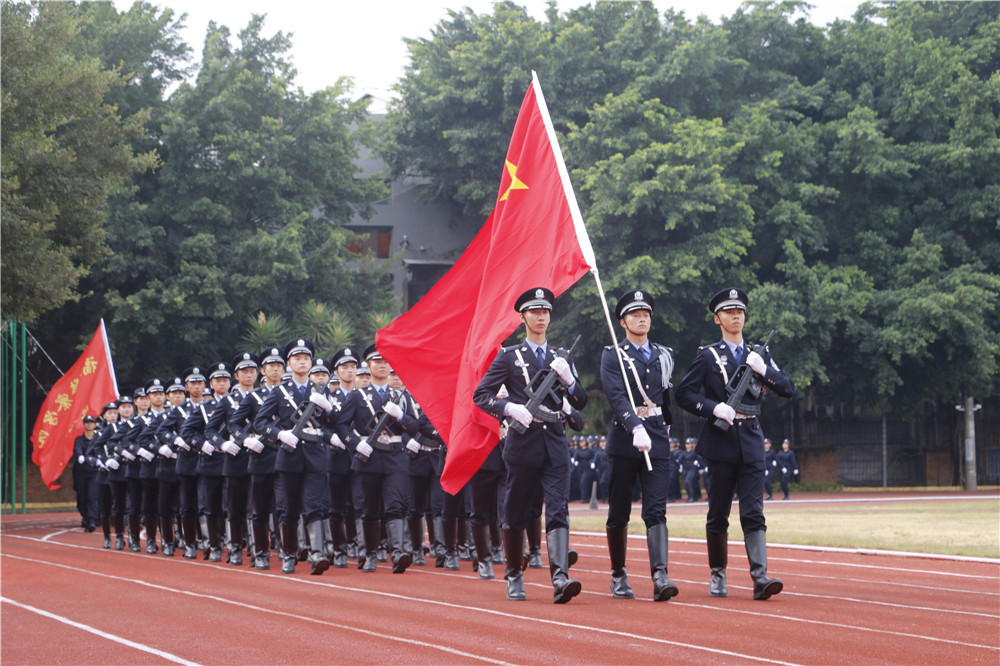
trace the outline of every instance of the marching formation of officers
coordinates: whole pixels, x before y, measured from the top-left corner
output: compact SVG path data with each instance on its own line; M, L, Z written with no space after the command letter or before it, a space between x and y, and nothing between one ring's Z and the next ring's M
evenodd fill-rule
M789 398L795 387L773 362L766 347L745 348L741 329L748 298L738 288L718 292L709 305L723 333L723 341L701 348L677 389L676 404L707 419L700 439L688 438L685 451L670 435L673 351L648 339L654 297L639 288L625 293L614 308L626 339L602 352L601 379L614 416L608 437L570 448L566 429L582 430L586 393L578 380L572 356L545 340L555 296L541 286L524 292L513 305L526 329L523 342L500 350L472 397L476 405L500 421L499 443L458 496L443 492L439 480L447 450L434 427L373 344L361 352L343 347L329 360L317 357L309 339L294 339L282 349L238 353L231 361L191 367L168 382L157 378L84 420L84 434L75 441L81 514L87 532L101 527L105 548L141 552L140 534L145 527L146 552L223 561L267 570L275 550L283 573L294 573L298 562L306 562L312 575L347 566L353 557L363 572L376 571L378 561L390 563L393 574L426 564L429 553L438 567L457 571L465 558L481 579L495 578L493 563L504 564L508 600L524 600L523 571L541 567L541 515L545 513L546 547L555 603L566 603L581 592L581 582L569 574L577 555L569 546L568 503L572 497L588 501L593 487L608 498L607 539L611 565L611 593L614 598L635 598L626 570L629 515L639 486L654 599L665 602L679 592L667 575L666 503L680 499L683 482L690 502L700 499L699 480L704 480L709 504L707 535L712 596L725 596L726 537L732 497L737 494L756 599L765 599L781 591L781 580L767 578L762 501L765 479L765 447L757 416L763 391L749 392L736 410L728 404L726 386L741 372L754 372L754 383Z

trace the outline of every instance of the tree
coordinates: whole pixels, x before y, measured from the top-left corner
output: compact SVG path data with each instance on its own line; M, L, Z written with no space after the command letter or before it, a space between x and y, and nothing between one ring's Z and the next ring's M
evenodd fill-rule
M124 117L104 97L126 83L121 70L103 68L96 58L76 55L77 25L73 18L74 6L62 3L27 3L3 2L2 7L2 122L2 314L31 322L41 314L79 297L77 286L96 260L109 253L103 228L107 200L134 174L155 166L155 152L135 153L130 142L143 136L146 114L139 109Z

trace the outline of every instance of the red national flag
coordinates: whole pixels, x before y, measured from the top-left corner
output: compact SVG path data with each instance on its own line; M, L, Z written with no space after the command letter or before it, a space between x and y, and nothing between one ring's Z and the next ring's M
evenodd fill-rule
M72 455L74 439L83 433L82 419L87 414L99 415L103 406L117 398L118 394L114 370L103 319L83 353L67 373L57 381L48 394L36 420L31 440L34 444L32 462L39 466L43 480L51 491L62 487L54 482L59 478Z
M449 272L413 308L376 334L377 346L421 406L449 447L441 482L445 491L457 493L478 469L499 439L499 422L473 404L472 395L499 350L501 342L519 326L519 317L512 307L516 297L529 288L543 286L560 295L596 264L537 77L533 74L532 84L522 103L505 160L495 207L481 231Z

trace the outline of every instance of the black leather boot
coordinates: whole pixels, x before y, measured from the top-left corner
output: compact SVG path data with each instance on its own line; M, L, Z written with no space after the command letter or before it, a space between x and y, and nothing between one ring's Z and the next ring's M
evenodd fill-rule
M716 533L706 532L706 539L709 563L711 575L709 590L710 595L716 597L728 597L726 575L728 556L728 534L724 533L720 534Z
M229 564L235 566L241 566L243 563L242 557L243 549L243 544L244 520L229 520L230 534L229 557Z
M172 519L160 517L160 523L162 550L162 555L167 556L173 556L175 551L175 540L174 536L173 523Z
M504 563L504 557L500 529L497 521L492 521L489 526L490 541L493 545L492 556L493 562L495 565Z
M567 527L551 529L546 535L546 542L551 578L554 590L553 599L556 604L566 603L579 594L582 588L581 584L578 579L568 577L568 539L569 531Z
M540 553L541 539L541 518L539 517L531 521L526 529L528 545L529 549L526 557L526 561L522 564L522 569L531 568L543 568L543 565Z
M606 532L611 564L611 589L613 597L617 599L634 599L634 594L627 576L626 568L627 546L628 533L627 528L613 528L607 527Z
M423 535L424 529L422 516L417 516L411 516L407 518L408 528L410 534L412 561L413 566L426 566L423 541Z
M376 572L378 557L377 552L379 540L379 535L381 527L381 521L363 521L363 533L366 546L365 551L365 555L362 568L362 572Z
M185 544L183 555L185 559L197 559L197 542L198 520L197 516L182 516L181 519L182 530Z
M432 551L435 556L435 568L444 568L446 559L446 548L443 541L444 537L444 522L442 516L435 516L428 525L429 536L432 547Z
M268 531L268 524L266 520L256 520L252 522L252 526L254 545L254 568L261 570L269 570L269 552L270 554Z
M115 550L124 550L125 546L124 525L124 516L120 515L115 515L113 518L113 522L115 533Z
M782 581L777 578L767 578L767 563L765 531L761 530L745 535L745 545L750 568L750 573L754 583L753 599L758 600L766 600L782 591L783 587Z
M282 549L282 562L281 573L286 574L294 574L297 559L298 543L297 523L292 524L281 522L280 526Z
M333 550L332 565L335 568L346 568L348 558L347 549L349 541L347 531L347 524L342 520L338 522L330 521L330 526Z
M328 569L330 564L324 552L324 527L327 521L320 518L309 523L306 527L310 542L308 558L311 575L321 575Z
M208 517L206 524L208 540L208 546L207 550L208 556L207 560L211 562L219 562L222 558L222 534L220 530L221 525L219 520L213 517Z
M158 520L156 516L147 514L143 519L145 524L146 534L146 547L145 552L148 554L156 554L159 550L157 546L156 539Z
M392 572L395 574L400 574L405 572L412 562L412 555L406 547L404 543L405 539L404 531L405 525L402 518L396 518L386 521L386 527L388 547L392 563Z
M445 550L444 562L443 565L446 570L455 571L460 570L457 546L458 536L458 520L442 520L443 539Z
M103 542L103 548L108 549L112 548L111 531L111 519L109 515L102 515L100 518L100 522L102 529L104 539Z
M508 600L522 601L526 599L521 568L523 552L524 530L517 530L503 529L503 536L505 559L505 577L507 585L506 595Z
M136 553L141 552L140 538L141 524L140 516L137 514L135 515L129 515L127 519L128 523L128 538L129 550Z
M668 530L665 524L653 526L647 530L647 544L649 556L651 575L654 585L653 601L666 601L678 594L678 588L667 576L668 554Z
M492 556L492 547L490 542L489 525L472 525L473 538L478 561L477 572L480 579L490 580L495 578Z
M309 556L309 535L307 531L302 517L300 516L297 527L297 542L298 546L297 553L297 561L303 562L307 560Z

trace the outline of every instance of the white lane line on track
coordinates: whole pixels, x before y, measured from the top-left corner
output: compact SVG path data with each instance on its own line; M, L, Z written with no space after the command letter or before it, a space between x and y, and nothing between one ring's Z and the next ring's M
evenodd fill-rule
M725 650L647 636L604 629L597 627L519 615L447 602L373 590L295 578L278 578L293 583L322 586L347 592L352 592L455 609L492 615L539 624L549 624L564 629L574 629L607 634L617 637L689 649L721 656L788 666L800 666L792 662L779 661L769 657L756 657ZM441 646L380 633L243 603L236 602L212 595L203 594L75 567L6 554L1 556L46 566L51 566L118 581L127 582L154 589L213 601L242 608L366 634L374 637L438 649L457 655L489 663L502 664L508 663ZM261 575L248 569L238 569L234 567L219 570L240 574Z
M190 661L173 654L144 645L75 621L65 617L4 597L0 597L0 601L57 621L90 633L102 638L154 655L175 663L193 666L197 666L197 662Z
M285 617L347 631L359 633L382 640L388 640L416 646L434 649L459 657L502 666L513 666L511 663L441 645L418 640L404 638L338 623L321 620L315 618L234 601L215 596L169 587L134 579L97 572L61 564L40 561L4 553L2 557L55 567L108 579L136 584L148 588L217 602L267 614ZM157 652L126 640L111 636L59 616L51 616L66 622L100 635L152 652ZM30 609L47 616L52 615L31 607ZM242 573L254 573L248 570ZM179 661L186 664L193 662Z
M842 629L849 629L867 633L873 633L988 650L996 652L1000 650L997 646L976 644L945 638L885 630L877 628L801 618L774 612L771 608L759 612L708 605L681 602L674 599L670 604L694 608L759 617L764 616L778 620L783 619L790 622L802 623ZM625 635L614 631L609 631L598 628L535 618L475 607L466 606L372 590L329 583L311 579L286 578L291 583L320 585L335 589L413 601L497 615L514 619L524 619L553 624L567 628L585 629L589 631L605 632L615 635ZM638 640L646 640L699 650L760 661L771 661L771 658L758 658L731 652L637 635L629 635ZM221 571L250 575L265 575L254 570L225 567ZM453 575L430 570L410 569L411 572L422 575L435 575L453 577ZM54 542L49 544L94 551L92 547ZM145 584L143 581L138 581L82 570L87 573ZM937 611L942 609L928 609L897 604L896 608ZM551 589L548 584L525 582L527 586ZM200 565L194 561L176 561L171 558L163 558L179 564ZM132 553L108 551L109 555L132 556ZM38 542L36 538L12 535L13 538ZM843 600L884 605L880 602L872 602L843 598ZM76 570L76 568L63 565L52 565ZM180 594L194 594L181 590L176 590ZM787 592L788 597L797 593ZM831 597L819 597L830 601ZM831 600L837 601L842 598L838 597ZM590 593L585 589L584 594ZM27 561L34 561L18 557Z
M866 555L896 556L904 558L917 558L963 562L970 562L1000 565L1000 558L911 552L860 548L851 548L789 544L770 542L767 545L769 549L797 550L845 554ZM670 542L690 544L704 544L704 540L681 537L671 537ZM571 531L572 535L582 537L607 538L604 534L592 532ZM636 534L629 534L630 540L644 541L646 537ZM831 562L827 564L842 566L858 566L863 567L867 565L849 564ZM797 561L786 558L769 556L769 559L778 560ZM940 575L964 575L944 573Z
M47 534L43 537L41 537L41 540L47 542L51 539L66 533L71 533L76 531L74 530L62 530Z

